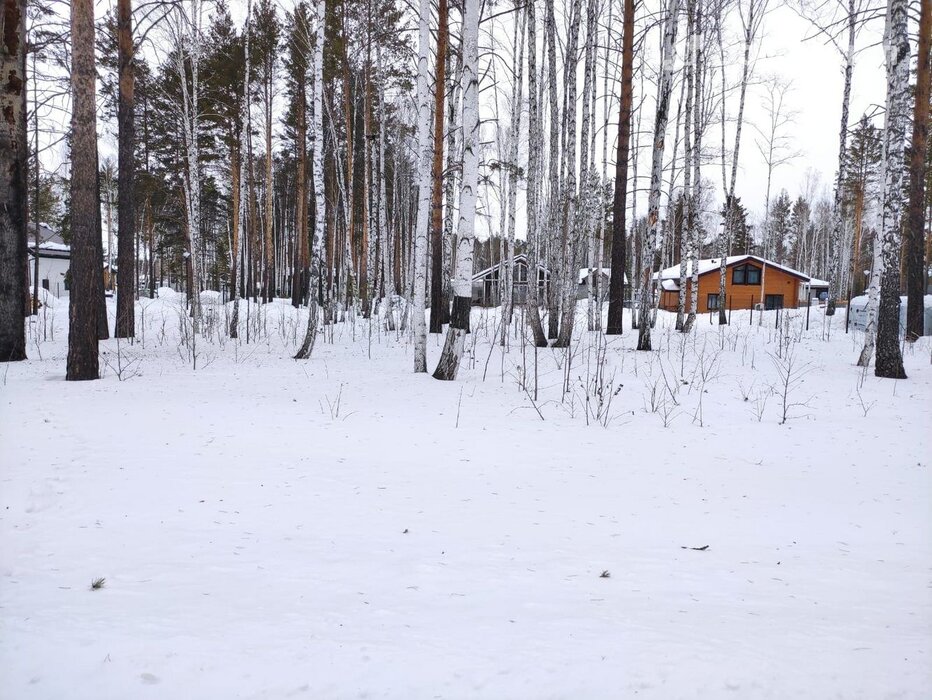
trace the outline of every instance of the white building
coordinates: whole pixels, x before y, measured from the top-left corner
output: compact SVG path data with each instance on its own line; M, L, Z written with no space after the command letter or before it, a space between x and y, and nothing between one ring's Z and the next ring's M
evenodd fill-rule
M45 224L39 224L38 271L39 286L47 290L53 295L57 297L67 296L68 288L70 281L67 274L70 266L70 246L66 244L58 233ZM28 258L29 286L30 290L35 289L36 253L35 230L31 225L29 229Z

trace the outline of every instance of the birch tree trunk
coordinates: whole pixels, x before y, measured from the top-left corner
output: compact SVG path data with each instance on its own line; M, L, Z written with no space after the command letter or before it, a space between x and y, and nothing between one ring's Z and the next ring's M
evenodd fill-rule
M314 49L313 72L312 124L309 141L312 153L312 166L315 212L313 237L311 243L311 261L309 278L308 323L305 338L294 359L306 359L310 357L315 343L318 321L318 284L324 271L323 241L326 218L326 201L324 187L323 156L323 52L325 37L326 0L315 0L315 17L316 37Z
M719 325L726 325L728 321L726 311L726 277L727 261L734 222L734 213L735 191L747 87L750 74L750 50L759 30L769 0L749 0L746 15L739 0L738 6L742 23L744 43L744 52L739 97L739 104L736 127L735 145L732 162L730 181L726 198L726 219L720 243L720 278L718 307L719 305Z
M609 292L609 306L606 333L610 335L621 335L623 330L624 290L624 281L626 266L626 205L633 88L633 46L634 24L634 0L624 0L623 18L622 63L617 151L615 167L610 287Z
M867 292L868 300L866 308L866 320L864 334L864 343L857 364L861 367L869 367L875 349L877 324L877 316L880 294L880 271L881 263L880 236L875 234L873 244L873 250L870 280Z
M549 121L549 194L547 208L547 246L549 250L558 240L558 234L561 230L560 221L561 202L560 161L560 122L557 85L556 36L556 26L554 8L554 0L545 0L546 13L545 18L545 38L547 47L548 67ZM551 269L550 283L547 287L548 315L548 338L557 339L559 326L559 299L562 286L563 272L561 264L554 264L553 256L548 256Z
M913 118L912 146L910 153L910 183L906 251L907 303L906 326L906 339L912 343L924 334L924 297L927 275L924 259L925 227L925 181L926 173L925 162L928 146L930 95L930 44L932 32L932 0L921 0L917 57L917 72Z
M414 259L413 319L414 325L414 373L427 373L426 356L427 329L425 320L426 288L426 257L428 242L428 230L431 214L431 169L434 152L430 139L430 98L428 80L430 52L430 0L420 0L419 35L419 53L417 78L418 178L418 203L413 255ZM438 82L436 89L442 93L444 85Z
M518 162L518 142L520 138L521 128L524 59L526 14L521 14L515 19L516 73L510 106L510 115L508 151L508 185L506 205L507 216L506 257L504 264L506 273L503 302L502 342L504 345L513 315L514 287L514 261L516 218L515 212L517 196L519 163Z
M581 0L573 0L571 19L564 66L564 151L562 161L562 168L566 181L561 183L560 226L562 245L560 283L560 308L561 314L559 332L553 347L570 347L575 317L575 301L579 233L577 217L579 202L577 198L576 155L576 98L578 37L581 14ZM586 82L583 97L585 102L591 84ZM586 134L584 138L584 148L588 147ZM588 77L591 82L591 72Z
M908 88L910 53L907 25L907 0L888 0L884 44L886 57L887 91L884 137L884 171L883 214L880 245L881 285L877 324L875 375L879 377L901 379L906 378L899 342L900 266L903 179L905 167L905 131L908 118Z
M641 294L639 314L639 331L637 349L644 351L651 350L651 326L650 321L652 278L659 220L659 213L662 182L662 169L675 55L674 50L677 30L679 7L679 0L670 0L665 21L662 60L662 69L659 88L654 129L651 180L649 193L647 231L645 237L641 276Z
M463 156L463 177L460 191L459 222L457 237L455 272L453 283L453 309L442 354L433 377L442 380L452 380L456 378L469 327L471 304L471 286L476 208L476 196L478 183L479 136L478 85L478 50L479 0L464 0L463 27Z
M685 43L686 60L685 73L686 87L684 125L684 182L682 198L684 220L681 226L678 305L677 309L676 330L684 330L686 318L688 264L690 259L694 220L693 213L693 203L691 194L692 146L691 133L694 83L694 52L693 48L695 0L687 0L687 27Z
M27 144L26 73L25 0L4 0L2 10L3 35L0 47L0 110L5 116L0 125L0 362L26 360L25 324L27 275L27 240L26 219L28 148ZM91 3L80 3L78 8L72 7L72 15L77 10L94 13ZM96 364L96 331L94 337L94 360ZM96 365L92 378L96 378Z
M595 69L598 26L597 21L599 0L588 0L584 60L585 64L580 148L581 152L581 174L579 186L577 221L582 225L581 230L586 233L588 240L587 268L590 270L587 278L587 327L590 332L598 328L596 316L595 294L594 283L601 275L601 263L595 259L596 253L596 231L594 205L598 193L596 177L592 170L590 134L593 130L593 88L596 82ZM576 266L574 266L571 293L575 307L576 285Z
M845 216L844 207L843 184L845 180L845 162L850 100L855 52L856 22L857 17L856 0L849 0L847 22L848 45L845 60L844 81L839 140L838 163L832 214L831 248L833 257L830 262L828 280L829 284L826 316L834 316L838 298L841 289L842 265L842 239Z
M71 168L71 285L69 299L69 330L66 380L97 380L99 371L98 348L98 316L97 297L100 274L100 259L97 255L99 205L97 159L94 48L94 9L92 0L74 0L71 4L72 163ZM22 295L22 286L17 292Z
M185 255L188 269L192 326L194 334L198 333L200 328L200 266L197 253L197 244L200 230L201 212L200 205L199 132L199 76L201 0L191 0L189 13L179 6L175 9L176 67L182 91L182 117L186 159L186 172L183 182L186 213L187 235ZM191 84L189 90L185 61L190 61Z
M700 218L703 193L701 169L702 159L702 138L705 126L703 115L705 66L705 60L703 50L703 0L695 0L694 9L693 45L694 65L693 133L692 163L693 173L693 189L690 206L691 223L689 232L691 265L690 298L689 310L683 330L686 334L691 331L695 323L698 306L698 266L700 255ZM720 16L717 21L720 29L722 20Z
M546 347L547 343L540 317L538 276L540 236L539 211L540 148L530 147L528 155L527 191L527 232L528 282L526 306L526 315L531 329L534 345L538 347ZM527 0L528 61L528 102L529 106L528 135L530 144L540 143L542 138L539 112L536 59L537 53L535 0Z

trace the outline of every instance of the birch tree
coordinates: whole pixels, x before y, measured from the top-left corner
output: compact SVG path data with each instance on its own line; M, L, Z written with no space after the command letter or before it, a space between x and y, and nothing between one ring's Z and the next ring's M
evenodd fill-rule
M27 143L26 76L26 39L25 26L26 0L3 0L2 21L4 29L0 51L0 107L5 117L0 124L0 362L26 360L25 322L26 302L24 291L27 285L26 269L27 249L26 211L28 147ZM82 5L79 9L87 12L87 5Z
M679 8L679 0L671 0L666 13L662 54L662 64L654 127L651 176L648 204L647 230L643 246L642 265L640 272L641 295L639 307L638 334L637 349L644 351L651 350L651 342L650 313L652 305L652 278L659 223L659 214L662 183L662 168L675 56L674 51L677 31Z
M431 167L434 154L430 140L430 100L428 80L430 49L430 0L420 0L419 33L419 49L417 83L417 115L418 203L414 245L414 278L413 301L415 351L414 356L414 373L427 373L426 356L427 329L425 320L426 286L426 258L431 198ZM436 90L444 91L444 85L437 83Z
M538 275L540 247L539 202L541 158L540 149L532 146L528 154L527 195L526 205L527 211L527 235L528 281L526 307L526 314L532 333L534 345L538 347L545 347L547 343L540 316ZM538 78L536 58L537 53L535 0L527 0L528 71L528 103L529 107L528 136L530 144L538 144L542 140L537 82Z
M743 42L743 56L735 139L732 157L731 172L725 199L726 203L733 203L728 208L723 232L720 243L720 279L718 304L719 308L719 324L724 326L728 322L726 311L726 279L727 259L734 218L733 207L738 167L747 88L751 71L751 49L758 35L770 0L748 0L746 8L743 4L743 0L738 0L737 5L741 22ZM724 93L722 99L722 107L724 115ZM726 128L723 120L722 129Z
M200 304L200 266L197 251L197 238L200 232L201 216L201 195L199 157L199 97L200 89L199 76L201 40L200 34L201 0L190 0L188 12L181 3L175 8L172 26L176 69L181 87L182 97L181 112L184 143L186 172L183 181L186 221L186 248L185 253L188 275L189 301L194 334L199 332L201 311ZM190 84L188 77L190 71Z
M311 261L309 279L308 322L306 333L301 347L295 356L295 360L310 358L316 338L318 321L318 286L326 262L323 255L326 214L326 201L324 187L323 151L324 146L323 117L323 52L325 36L326 0L315 0L315 10L314 19L316 31L313 64L313 91L310 138L309 143L312 153L312 166L315 212L313 237L311 243Z
M576 157L577 123L577 80L578 38L581 15L581 0L573 0L569 33L567 41L564 70L564 82L563 147L560 190L559 207L555 212L561 236L561 256L559 288L560 327L554 347L570 347L575 317L575 302L578 238L579 234L577 216L579 201L577 195ZM584 93L590 89L590 83L586 83Z
M880 246L880 296L877 321L875 376L899 379L906 378L899 342L900 266L903 178L905 167L905 131L908 120L908 87L910 52L907 24L907 0L888 0L884 40L887 86L884 137L884 176L883 207Z
M471 286L478 178L479 138L478 83L478 50L479 0L464 0L462 49L463 57L462 91L463 95L463 171L460 195L455 268L453 283L453 307L443 350L433 377L442 380L452 380L456 378L465 345L466 335L469 331L471 303Z

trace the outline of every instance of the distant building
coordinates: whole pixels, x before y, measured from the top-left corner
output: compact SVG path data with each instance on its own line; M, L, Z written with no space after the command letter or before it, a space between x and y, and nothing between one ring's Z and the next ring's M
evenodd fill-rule
M578 273L577 279L578 285L576 299L584 299L588 297L588 285L589 277L598 271L595 285L600 297L604 299L608 298L609 289L611 274L611 269L606 267L600 268L581 268ZM624 289L623 298L628 299L629 284L626 274L624 277Z
M810 277L801 272L753 255L742 255L726 257L726 307L734 309L751 309L761 305L766 310L798 307L802 286L810 282ZM698 260L698 288L697 313L703 313L718 309L719 296L721 257ZM661 284L660 309L674 311L678 310L680 269L677 265L655 273L655 280L659 276ZM691 292L691 263L687 263L687 300Z
M474 274L472 280L472 304L479 306L501 306L501 282L503 275L503 261ZM528 280L528 263L526 254L520 254L512 257L513 269L513 304L524 304L527 298ZM539 288L542 295L550 279L550 272L538 262L537 276Z
M39 223L39 244L37 253L34 226L30 225L28 231L28 270L31 290L35 288L36 258L38 253L38 274L39 286L55 296L60 297L67 294L70 282L70 277L68 273L70 266L70 245L66 244L59 234L46 224Z

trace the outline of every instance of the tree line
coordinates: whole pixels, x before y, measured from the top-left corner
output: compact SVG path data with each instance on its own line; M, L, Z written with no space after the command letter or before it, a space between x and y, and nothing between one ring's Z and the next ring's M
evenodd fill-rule
M828 196L811 175L797 198L770 189L773 173L794 159L792 114L786 109L787 81L759 74L755 57L766 33L771 0L670 0L652 8L632 0L420 1L417 8L390 0L300 0L283 9L271 0L247 0L231 9L224 0L181 0L136 5L124 0L98 18L89 0L72 1L67 14L42 1L4 0L2 171L5 179L0 217L0 359L25 359L24 315L36 312L39 294L26 281L27 246L40 221L53 222L71 244L68 379L97 378L97 341L109 335L101 267L105 224L109 270L117 273L115 337L134 337L135 299L169 285L184 288L195 334L201 322L200 292L221 289L233 303L228 334L238 336L240 302L267 303L281 296L310 311L298 358L309 357L321 328L361 314L413 332L416 372L426 372L426 334L447 332L436 378L455 379L469 326L474 268L501 262L502 338L514 322L515 252L524 251L531 274L545 267L549 284L528 283L524 317L535 346L569 347L576 319L578 270L612 270L606 290L598 273L587 275L587 330L600 332L603 306L609 306L605 334L622 334L626 275L637 305L630 317L640 350L649 350L657 309L657 270L679 266L678 330L689 333L696 320L699 259L720 258L719 323L725 325L727 256L752 253L829 280L829 311L850 294L867 290L872 323L861 362L874 362L878 376L903 376L898 316L901 287L908 293L906 339L922 335L922 294L927 283L929 184L929 0L917 0L912 20L908 0L842 0L800 7L818 35L837 49L843 74L837 170ZM866 115L849 125L850 98L863 27L883 21L887 92L882 116ZM742 201L738 170L750 138L767 170L764 219L754 226ZM767 121L750 125L746 116L748 89L763 81ZM101 124L116 122L117 160L98 158ZM44 152L65 143L69 156L65 171L43 171ZM650 166L638 174L640 153Z

